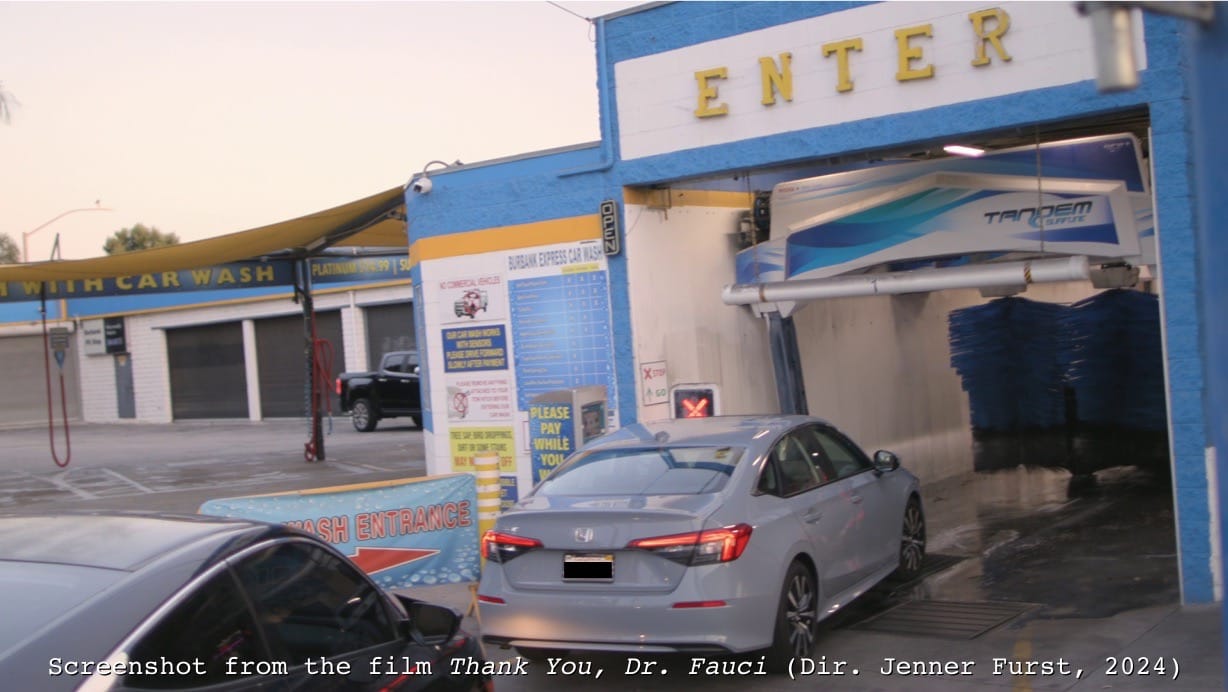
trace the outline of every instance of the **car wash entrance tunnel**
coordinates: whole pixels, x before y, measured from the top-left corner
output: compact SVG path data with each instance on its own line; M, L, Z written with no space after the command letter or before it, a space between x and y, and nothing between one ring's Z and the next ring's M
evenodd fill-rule
M934 452L949 456L921 471L922 476L946 475L923 486L929 532L925 575L920 581L877 589L837 621L841 625L920 634L948 627L993 626L1013 616L1098 618L1137 608L1181 601L1157 295L1134 289L1095 290L1090 284L1072 282L1031 291L1036 297L1009 296L980 301L975 291L942 291L927 295L855 298L815 303L794 315L810 412L840 422L853 410L874 420L862 438L893 421L955 428L888 443L911 468ZM820 333L883 327L885 314L908 319L891 321L907 338L874 338L883 348L845 349ZM966 395L966 405L944 408L930 403L948 385ZM853 368L860 372L861 385L842 383L834 370ZM969 615L968 604L1007 604L1007 610ZM972 302L928 319L935 305L949 306Z
M1144 122L1123 138L1087 131L1091 136L1020 146L996 160L940 159L866 168L776 183L770 199L770 235L738 253L738 283L724 289L725 303L750 305L768 327L780 408L829 418L867 447L893 449L925 484L929 555L925 578L909 585L877 589L837 621L843 625L929 632L966 619L997 623L1026 611L1035 617L1105 617L1130 609L1182 601L1159 282ZM1134 150L1121 170L1094 169L1125 140ZM1006 611L968 615L968 604L1005 604ZM1078 209L1063 222L1053 214Z

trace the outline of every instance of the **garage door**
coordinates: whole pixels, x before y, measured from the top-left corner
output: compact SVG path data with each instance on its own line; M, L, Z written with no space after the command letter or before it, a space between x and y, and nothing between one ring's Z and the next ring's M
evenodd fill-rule
M413 303L408 300L402 303L365 307L369 362L374 368L380 361L382 354L389 351L411 349L417 347L413 324Z
M47 421L46 372L43 335L0 338L0 363L4 363L3 385L7 395L0 397L0 425L38 423ZM70 420L80 420L82 415L80 397L79 373L76 354L71 350L80 347L74 342L64 361L63 370L67 400L67 413ZM59 395L59 370L53 357L50 363L55 420L59 421L62 416ZM110 368L110 358L102 359L102 367Z
M173 418L178 419L221 418L248 418L248 407L241 322L202 326L167 330L167 344L170 373Z
M304 321L301 315L258 320L255 324L262 417L301 417L307 415L307 382L304 328ZM327 342L331 350L332 369L327 378L328 383L342 370L345 362L340 311L316 313L316 336ZM332 396L332 413L340 414L340 407Z

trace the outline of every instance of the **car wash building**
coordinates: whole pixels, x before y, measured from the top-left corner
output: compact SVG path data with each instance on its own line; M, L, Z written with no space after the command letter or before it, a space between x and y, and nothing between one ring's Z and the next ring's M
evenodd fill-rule
M1172 484L1181 595L1190 604L1219 598L1219 500L1214 448L1225 427L1213 404L1224 319L1207 308L1213 279L1205 270L1225 241L1208 239L1206 215L1224 207L1203 189L1212 175L1223 181L1222 136L1198 127L1224 97L1203 92L1223 62L1208 45L1224 45L1223 17L1211 29L1187 20L1133 12L1119 27L1140 79L1136 89L1099 92L1092 28L1071 3L684 3L651 4L594 21L602 141L478 164L424 170L406 193L417 339L423 351L427 461L431 474L472 469L475 455L499 455L505 503L517 498L587 438L622 424L685 415L806 412L832 420L865 447L893 449L927 484L973 471L1027 465L1060 466L1078 478L1120 464L1157 465Z
M341 206L267 226L180 245L88 259L0 266L0 353L5 363L5 388L0 397L0 426L18 426L59 421L168 423L177 420L299 418L314 411L339 414L331 377L345 370L361 371L378 364L384 352L415 347L408 259L406 255L401 186Z

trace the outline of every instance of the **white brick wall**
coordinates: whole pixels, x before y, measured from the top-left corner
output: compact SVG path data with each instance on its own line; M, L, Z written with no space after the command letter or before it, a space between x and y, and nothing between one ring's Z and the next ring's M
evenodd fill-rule
M665 212L627 204L626 218L636 220L626 229L626 247L637 373L642 362L666 361L668 384L711 382L720 384L723 414L757 413L778 410L768 335L764 320L754 317L748 309L727 306L720 299L721 288L734 279L734 249L730 235L736 231L742 209L714 207L676 207ZM639 420L669 419L671 404L644 405L638 387L625 395L635 395Z
M87 422L94 422L118 420L118 406L116 394L113 355L85 355L79 329L77 331L71 352L76 355L81 381L82 418Z
M136 403L136 421L166 423L173 420L165 329L301 314L301 306L293 302L287 295L248 301L220 303L184 309L180 308L126 316L126 334L133 365L133 381ZM412 299L412 288L408 283L372 288L315 295L316 311L341 309L343 337L346 341L346 370L366 369L366 323L362 306ZM113 356L85 356L79 347L75 349L81 371L83 417L90 422L119 422Z
M342 321L343 337L347 346L344 350L346 361L344 365L344 370L353 372L369 370L368 359L368 342L366 334L366 314L363 308L354 306L342 309Z

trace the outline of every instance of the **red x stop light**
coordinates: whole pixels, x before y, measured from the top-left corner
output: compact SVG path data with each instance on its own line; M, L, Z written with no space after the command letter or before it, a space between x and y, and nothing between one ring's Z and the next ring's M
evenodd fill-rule
M674 418L701 418L716 416L714 390L710 388L681 388L673 390Z

